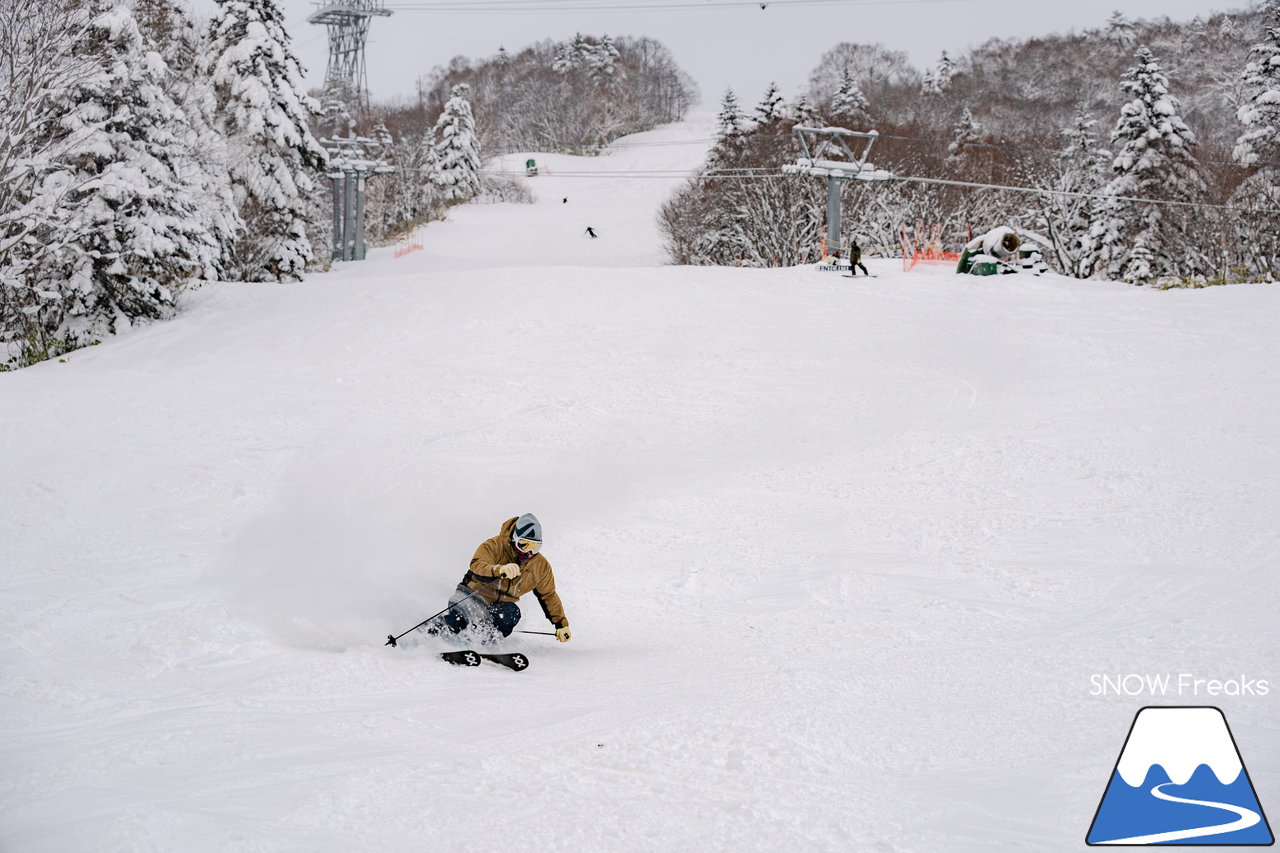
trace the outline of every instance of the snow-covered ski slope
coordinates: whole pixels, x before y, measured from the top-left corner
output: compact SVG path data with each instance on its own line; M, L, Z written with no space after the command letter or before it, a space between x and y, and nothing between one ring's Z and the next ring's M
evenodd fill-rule
M602 173L694 167L707 149L707 120L655 130L596 160L538 154L537 205L466 205L423 231L424 249L397 259L389 249L296 286L217 284L194 293L181 317L0 379L0 849L7 851L744 851L1038 851L1079 850L1133 715L1144 704L1217 704L1228 716L1262 804L1280 812L1280 580L1280 288L1252 285L1170 292L1053 277L966 278L869 258L874 280L800 269L754 270L665 267L653 214L676 182ZM575 638L519 637L529 670L451 668L425 647L390 649L382 641L442 607L477 544L522 511L539 514ZM1270 696L1093 696L1093 675L1131 673L1270 680ZM524 629L548 630L535 601L526 598Z

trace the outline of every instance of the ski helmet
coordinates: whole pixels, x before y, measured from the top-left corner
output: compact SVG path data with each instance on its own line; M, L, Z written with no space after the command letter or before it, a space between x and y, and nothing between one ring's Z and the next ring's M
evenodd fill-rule
M533 514L526 513L517 519L512 533L512 541L517 551L528 555L536 554L540 549L543 540L541 524Z

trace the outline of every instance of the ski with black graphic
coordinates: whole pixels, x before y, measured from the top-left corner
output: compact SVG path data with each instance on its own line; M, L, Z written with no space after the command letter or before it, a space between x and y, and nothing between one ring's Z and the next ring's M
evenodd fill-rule
M525 669L529 666L529 660L523 653L480 653L481 658L506 667L515 671L521 671Z
M440 656L445 661L455 665L464 666L479 666L481 662L481 658L478 653L468 650L460 650L441 653Z
M469 650L460 650L441 653L441 658L453 665L478 667L484 659L516 671L521 671L527 668L529 664L528 658L524 654L518 653L482 653Z

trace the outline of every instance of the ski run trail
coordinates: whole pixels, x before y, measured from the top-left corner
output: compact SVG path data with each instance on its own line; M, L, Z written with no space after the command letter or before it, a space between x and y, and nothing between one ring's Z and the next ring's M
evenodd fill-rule
M420 231L423 249L397 258L389 248L293 285L210 284L189 293L182 315L20 372L0 374L0 850L7 851L813 851L1078 851L1135 713L1146 704L1221 706L1264 807L1280 813L1280 287L1251 285L1168 291L1045 275L976 278L869 257L873 280L814 270L666 266L655 212L710 146L710 116L626 138L598 159L523 153L496 162L511 171L536 156L535 205L469 204ZM574 639L516 635L504 647L529 654L529 670L449 667L424 642L391 649L383 641L442 608L479 543L524 511L539 515ZM1099 695L1097 676L1132 673L1270 682L1270 693ZM529 595L521 629L551 630Z

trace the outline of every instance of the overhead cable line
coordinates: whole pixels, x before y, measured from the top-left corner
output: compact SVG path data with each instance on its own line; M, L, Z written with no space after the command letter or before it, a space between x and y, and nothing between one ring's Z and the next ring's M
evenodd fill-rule
M1280 208L1248 208L1225 204L1125 196L977 182L973 182L917 176L889 175L884 181L897 181L977 189L985 189L1037 195L1049 195L1078 198L1105 199L1145 204L1214 209L1250 214L1280 214ZM674 170L630 170L575 172L556 171L552 176L558 178L591 178L676 180L694 178L717 180L751 180L789 177L794 176L774 170L760 169L724 170L702 173L696 171ZM485 171L481 174L496 176L511 176L523 173Z
M1064 148L1006 143L974 142L966 144L965 148L979 148L1020 152L1036 152L1050 154L1061 154ZM647 142L643 141L629 142L610 142L607 148L671 147L685 145L713 143L718 141L720 137L714 136L698 139ZM880 134L879 139L884 140L909 141L941 146L951 144L949 139L887 134ZM1196 159L1199 164L1236 167L1240 165L1230 161ZM790 139L789 135L785 136L777 135L768 138L781 140Z

